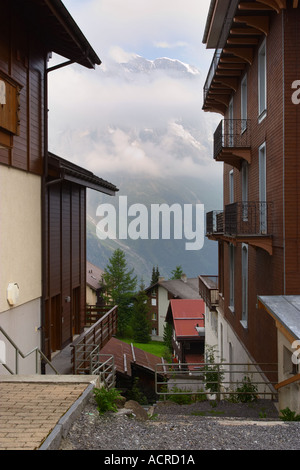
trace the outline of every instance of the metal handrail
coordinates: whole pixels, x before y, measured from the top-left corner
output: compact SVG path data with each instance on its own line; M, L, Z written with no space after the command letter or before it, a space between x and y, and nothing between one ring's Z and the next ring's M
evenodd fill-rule
M36 357L35 359L36 367L36 374L38 374L39 364L39 356L50 366L57 375L59 375L59 373L53 365L48 359L42 351L37 347L36 347L27 353L25 355L9 336L2 327L0 327L0 331L5 337L9 342L11 345L15 350L15 373L5 364L1 363L5 369L13 375L15 375L19 373L19 357L25 359L32 354L35 353Z
M277 395L276 386L277 381L272 381L267 378L267 374L277 374L277 364L273 363L253 363L250 365L256 368L248 371L249 364L241 363L183 363L157 364L155 370L155 394L164 396L181 394L192 395L200 395L215 394L218 401L222 396L252 394L252 391L239 391L235 388L242 383L237 380L231 380L234 374L247 377L257 374L262 377L255 380L251 380L251 384L255 386L264 385L268 390L257 391L256 395L260 396L271 395L273 399ZM201 387L189 389L183 386L190 385L195 381ZM215 385L213 392L206 388L205 384ZM263 367L268 367L270 369L274 368L274 370L263 370ZM232 369L233 366L239 369Z

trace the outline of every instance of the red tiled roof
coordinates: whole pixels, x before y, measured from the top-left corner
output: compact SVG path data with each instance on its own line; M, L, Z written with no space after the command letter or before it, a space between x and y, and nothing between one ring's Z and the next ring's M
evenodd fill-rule
M191 370L198 370L198 369L200 365L204 363L204 354L185 354L185 360L188 365L188 369ZM198 363L199 365L198 367L197 365Z
M170 301L169 308L171 312L173 318L176 337L180 339L180 337L193 337L197 338L199 335L195 327L197 326L204 327L205 304L203 300L185 299L174 299Z
M110 354L114 356L115 365L119 373L125 374L131 376L131 363L135 363L140 366L152 371L155 372L156 364L162 364L162 358L156 356L115 338L111 338L105 346L101 350L100 354Z

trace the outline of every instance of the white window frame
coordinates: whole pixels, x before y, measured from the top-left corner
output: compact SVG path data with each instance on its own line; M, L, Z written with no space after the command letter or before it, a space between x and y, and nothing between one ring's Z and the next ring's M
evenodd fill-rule
M234 171L232 170L230 170L229 175L229 200L230 204L234 202Z
M267 71L266 48L266 40L264 40L258 51L258 118L260 123L265 117L267 109Z
M266 163L266 143L264 142L259 148L258 153L259 151L259 202L267 203L267 186ZM265 204L260 207L260 234L267 234L267 208L266 204Z
M245 160L242 165L241 171L241 175L242 195L242 204L243 202L242 211L242 220L245 222L249 221L248 220L248 168L248 164Z
M243 133L247 128L247 73L243 78L241 84L241 133Z
M235 249L234 245L230 244L229 245L229 306L230 310L234 313L234 291L235 285L234 287L235 267Z

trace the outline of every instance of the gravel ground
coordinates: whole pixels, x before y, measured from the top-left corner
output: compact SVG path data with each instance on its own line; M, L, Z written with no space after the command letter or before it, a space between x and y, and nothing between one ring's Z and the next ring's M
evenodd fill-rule
M234 404L224 401L213 408L209 402L196 403L191 405L179 405L168 402L154 406L153 416L149 419L140 419L124 408L115 413L110 412L100 416L97 410L95 400L91 397L89 401L71 428L68 435L62 442L60 450L142 451L176 451L217 450L300 450L299 434L300 430L300 422L284 422L278 418L278 413L273 403L268 400L261 400L254 404Z

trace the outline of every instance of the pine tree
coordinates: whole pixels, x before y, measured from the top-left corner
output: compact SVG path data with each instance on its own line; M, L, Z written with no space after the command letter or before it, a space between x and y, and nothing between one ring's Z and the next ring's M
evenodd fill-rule
M159 270L157 265L156 269L153 265L152 273L151 284L149 285L153 285L157 283L159 279L160 275Z
M183 271L181 266L176 266L176 269L172 270L171 273L172 277L171 278L172 280L177 279L181 279L182 275L183 275Z
M136 287L136 276L132 275L134 270L128 270L124 252L120 249L116 249L109 261L109 262L104 271L103 277L105 290L104 297L106 304L111 306L118 305L118 334L123 337L127 326L130 321L132 313L132 307L133 299Z
M164 326L163 339L163 341L169 352L172 352L173 347L172 346L172 342L173 328L171 324L170 323L166 323Z
M132 320L133 338L136 342L143 343L147 343L151 340L150 331L150 324L148 318L149 310L148 301L147 303L148 298L144 290L141 287L138 293L134 302Z

